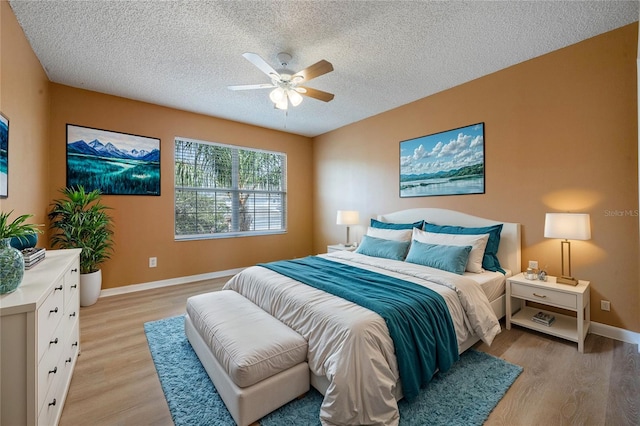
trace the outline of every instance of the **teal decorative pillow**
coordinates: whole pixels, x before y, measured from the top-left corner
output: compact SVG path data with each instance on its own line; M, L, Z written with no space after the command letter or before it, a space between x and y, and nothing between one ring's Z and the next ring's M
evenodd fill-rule
M468 258L472 248L471 246L453 246L422 243L414 239L405 261L435 268L461 275L464 273Z
M470 272L479 273L483 272L482 264L486 246L490 234L474 235L476 234L453 234L435 233L414 229L412 232L412 239L424 243L440 245L457 246L471 246L472 248L467 261L466 271Z
M397 241L378 238L365 235L355 252L358 253L374 257L386 258L401 261L405 259L408 250L411 243L410 241Z
M484 234L489 234L489 238L485 250L482 265L484 269L489 271L505 273L504 269L502 269L498 259L497 254L500 242L500 236L503 225L501 224L485 227L479 227L475 228L458 226L443 226L426 223L425 226L425 231L436 233L459 234L479 235Z
M382 222L371 218L370 226L373 228L386 229L397 229L395 230L404 229L408 229L417 228L422 229L424 225L424 220L413 223L405 223L407 224Z

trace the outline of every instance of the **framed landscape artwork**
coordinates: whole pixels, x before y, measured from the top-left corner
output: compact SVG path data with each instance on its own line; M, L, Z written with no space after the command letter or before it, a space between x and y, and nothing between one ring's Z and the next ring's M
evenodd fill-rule
M400 142L400 197L410 197L471 194L483 194L485 190L484 129L484 122Z
M73 187L81 185L88 191L99 189L104 195L145 195L160 196L160 139L67 124L67 187Z
M0 198L8 198L8 160L9 124L9 120L0 112Z

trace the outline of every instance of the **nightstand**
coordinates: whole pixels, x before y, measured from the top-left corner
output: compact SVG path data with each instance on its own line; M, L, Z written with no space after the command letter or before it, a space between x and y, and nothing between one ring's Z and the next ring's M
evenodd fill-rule
M329 253L339 251L355 251L357 247L353 246L346 246L342 244L336 244L334 245L328 245L327 248L327 252Z
M584 352L584 340L588 332L590 324L590 282L580 280L576 286L558 284L555 277L548 277L548 281L527 280L522 273L507 279L506 288L506 329L511 329L511 323L578 343L578 352ZM577 313L576 317L547 311L526 305L527 301L559 308ZM531 318L541 310L556 317L555 321L549 326L534 322ZM519 311L512 315L512 297L514 302L519 301Z

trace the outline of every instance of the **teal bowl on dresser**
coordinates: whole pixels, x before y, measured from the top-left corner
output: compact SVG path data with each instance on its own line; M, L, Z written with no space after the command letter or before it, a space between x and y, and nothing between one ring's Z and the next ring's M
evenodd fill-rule
M38 238L37 233L32 233L21 237L12 237L10 243L11 246L19 250L23 250L27 248L32 248L37 244Z

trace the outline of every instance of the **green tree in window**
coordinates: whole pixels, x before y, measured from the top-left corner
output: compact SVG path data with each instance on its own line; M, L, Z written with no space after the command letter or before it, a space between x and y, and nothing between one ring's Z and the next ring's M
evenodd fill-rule
M184 141L177 141L176 145L177 159L188 159L184 161L176 160L176 186L184 189L176 191L176 234L195 234L237 231L251 231L254 227L254 191L283 191L284 156L272 153ZM219 195L223 193L227 196L225 200Z

